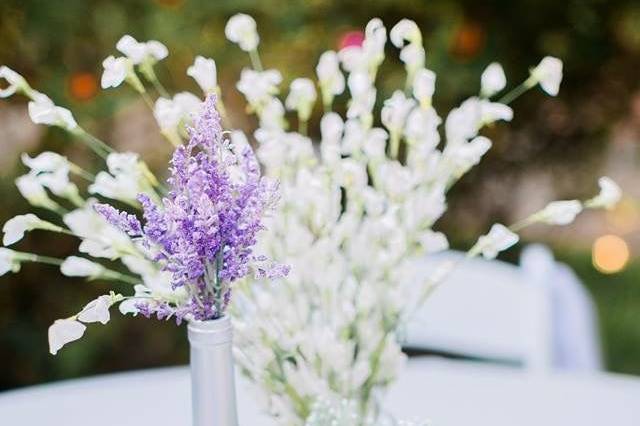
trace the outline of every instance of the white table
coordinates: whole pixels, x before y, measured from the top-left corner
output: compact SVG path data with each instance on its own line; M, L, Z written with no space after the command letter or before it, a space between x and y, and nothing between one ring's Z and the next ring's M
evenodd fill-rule
M640 426L640 379L619 375L608 374L535 376L518 369L466 362L426 358L412 359L396 385L391 388L386 400L388 411L407 419L429 418L434 426L563 426L567 425L594 426ZM0 424L15 426L39 425L92 426L188 425L190 421L190 389L188 368L177 367L108 375L37 386L0 394ZM243 426L277 426L262 415L247 383L239 379L238 398L240 421Z

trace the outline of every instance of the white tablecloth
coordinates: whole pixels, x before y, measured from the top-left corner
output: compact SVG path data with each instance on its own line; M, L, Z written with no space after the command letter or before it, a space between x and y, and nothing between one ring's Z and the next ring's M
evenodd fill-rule
M592 426L640 426L640 379L619 375L606 374L537 376L515 368L499 367L476 363L426 358L411 360L398 382L390 390L385 402L389 411L405 419L429 418L434 426ZM0 425L23 426L55 425L74 426L139 426L143 424L179 426L190 424L190 389L188 368L178 367L99 376L32 387L0 394ZM241 426L275 426L273 422L259 414L259 408L246 382L238 380L238 401Z

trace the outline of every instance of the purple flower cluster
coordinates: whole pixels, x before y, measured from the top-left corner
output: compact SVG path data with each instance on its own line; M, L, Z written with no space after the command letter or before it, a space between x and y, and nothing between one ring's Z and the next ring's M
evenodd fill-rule
M277 185L261 176L259 166L250 145L234 146L224 139L219 115L216 109L216 98L212 95L206 99L202 112L190 134L189 142L175 150L171 163L169 180L170 190L160 207L143 194L137 197L142 206L145 225L141 226L135 216L120 212L108 205L97 205L96 210L111 223L133 237L141 237L145 245L158 249L160 254L155 260L161 262L166 270L173 273L173 288L186 287L190 296L184 306L176 307L184 315L185 307L193 317L200 320L216 318L222 316L229 301L232 282L247 275L254 263L257 276L274 278L288 274L288 267L277 265L263 266L267 263L263 257L252 255L258 232L263 229L262 218L277 200ZM157 314L168 316L166 303ZM154 308L148 307L143 313L150 315Z

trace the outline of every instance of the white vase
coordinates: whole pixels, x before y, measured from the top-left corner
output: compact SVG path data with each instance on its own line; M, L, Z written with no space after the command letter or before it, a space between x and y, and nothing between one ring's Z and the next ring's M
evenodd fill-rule
M192 389L192 404L193 426L238 426L236 403L234 371L232 353L232 325L229 317L225 316L216 320L200 321L191 321L188 326L188 334L190 345L190 358Z

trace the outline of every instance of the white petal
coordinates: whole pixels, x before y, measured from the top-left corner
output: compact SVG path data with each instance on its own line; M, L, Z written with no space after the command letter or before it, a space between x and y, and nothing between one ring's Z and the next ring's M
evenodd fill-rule
M87 323L99 322L105 325L110 319L110 314L109 309L111 305L111 296L107 295L103 295L88 303L78 315L78 320Z
M211 93L215 92L217 85L217 70L215 61L198 55L195 59L194 64L188 68L187 73L190 77L194 78L204 93Z
M86 329L85 325L77 321L69 319L61 319L56 321L49 327L48 336L50 351L50 353L54 355L67 343L77 340L82 337Z
M257 33L257 26L255 20L250 16L245 14L239 13L230 18L225 27L225 34L228 40L238 44L241 49L245 51L250 51L255 50L259 42L259 37Z
M16 253L12 250L5 248L0 248L0 276L1 276L9 272L18 272L20 268L20 262L16 257Z
M413 95L422 105L429 104L433 95L435 90L436 75L433 71L426 69L420 69L416 74L413 83Z
M563 75L563 64L561 60L554 57L548 56L543 58L537 67L532 71L532 75L536 78L543 90L550 95L555 96L558 94Z
M502 67L499 63L495 62L487 67L482 74L481 79L481 92L485 97L490 97L504 89L506 85L506 77Z
M117 58L113 56L109 56L102 63L104 70L101 79L101 86L103 89L119 87L125 80L129 70L129 64L126 58L121 57Z
M66 258L60 267L60 269L63 275L71 277L82 277L95 278L99 276L104 272L105 268L101 265L84 258L75 256L71 256Z
M35 214L25 214L16 216L6 222L3 227L3 244L6 246L16 243L24 237L25 232L35 229L41 221Z
M0 98L6 98L15 94L18 90L26 88L28 86L24 78L19 74L6 66L0 66L0 79L4 79L8 85L4 88L0 88Z
M574 221L575 217L582 211L582 204L576 200L567 200L565 201L554 201L548 204L540 213L541 221L548 224L559 225L566 225Z
M401 48L403 45L405 40L410 43L421 44L422 42L422 38L420 30L414 21L407 19L402 19L391 29L390 36L391 41L397 48Z
M598 183L600 187L600 193L595 197L587 202L587 205L591 208L602 208L611 209L619 202L622 196L622 190L615 181L608 177L604 176L599 179Z
M488 259L492 259L496 257L498 253L507 249L515 244L519 241L519 236L508 229L508 228L500 224L494 224L490 230L489 233L479 238L477 243L483 256Z

